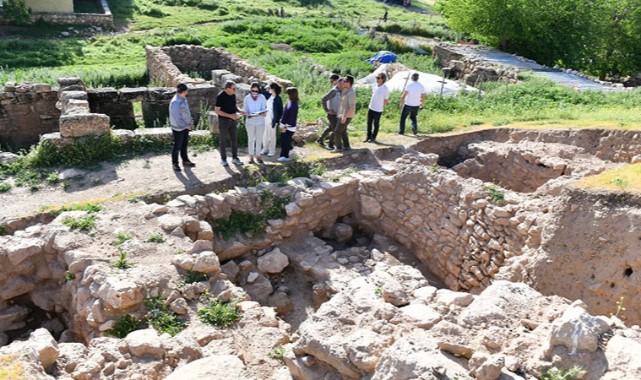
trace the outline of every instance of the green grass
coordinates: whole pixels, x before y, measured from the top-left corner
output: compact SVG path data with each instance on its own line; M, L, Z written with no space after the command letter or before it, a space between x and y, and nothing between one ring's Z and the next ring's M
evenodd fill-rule
M632 164L616 169L612 169L604 171L596 175L585 177L575 185L580 188L597 189L635 193L641 192L641 164Z
M228 303L222 303L218 301L210 301L209 304L198 310L198 315L202 321L218 328L225 328L230 326L239 320L240 320L240 311L235 303L232 302Z
M78 203L80 204L67 205L56 209L52 209L49 211L52 215L57 216L63 212L70 211L85 211L88 213L97 213L103 210L103 206L95 204L89 203Z
M198 272L187 271L185 275L184 276L184 280L185 284L188 284L200 282L204 282L208 281L208 277L207 274Z
M9 192L12 188L13 186L9 183L4 182L0 182L0 193L4 193Z

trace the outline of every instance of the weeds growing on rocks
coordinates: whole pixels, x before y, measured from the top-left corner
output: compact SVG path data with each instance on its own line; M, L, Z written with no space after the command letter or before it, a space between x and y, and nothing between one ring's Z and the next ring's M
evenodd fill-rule
M115 261L113 262L113 266L119 269L127 269L133 267L134 265L133 263L129 262L127 256L128 256L127 252L119 248L119 258Z
M274 348L268 355L269 358L280 361L282 363L284 363L284 360L285 350L283 346L279 346L279 347Z
M204 282L208 280L208 276L204 273L198 272L187 271L184 277L184 283L187 284L195 283L200 282Z
M489 192L490 196L490 201L500 206L502 206L505 202L505 196L503 192L496 185L492 184L486 184L482 187Z
M198 314L202 321L218 328L225 328L240 320L240 312L237 305L232 302L226 303L222 303L216 300L212 300L208 305L198 310Z
M124 243L129 240L133 239L133 237L131 234L121 231L120 230L117 234L116 238L112 243L114 246L119 247Z
M160 244L158 243L163 243L167 240L166 239L161 233L154 233L148 238L148 242Z
M584 370L578 367L574 367L566 370L556 368L552 368L547 371L541 375L540 380L571 380L578 379L577 375L579 375Z
M177 314L170 310L163 300L158 297L146 298L144 303L148 311L145 318L148 324L158 331L160 333L167 333L173 337L186 327L187 323L179 318Z
M0 184L0 193L4 193L9 191L12 189L12 185L10 183L2 182Z
M143 321L141 321L130 315L125 315L117 320L114 326L110 329L106 331L106 334L113 336L117 338L124 338L130 333L136 330L143 329L144 325Z
M51 210L49 211L52 215L57 216L64 212L69 211L85 211L90 214L99 212L103 210L103 207L99 205L88 203L84 204L78 204L60 207L61 208Z
M62 223L67 226L72 230L77 229L82 232L88 232L95 227L96 223L96 215L88 215L83 217L67 217L62 220Z

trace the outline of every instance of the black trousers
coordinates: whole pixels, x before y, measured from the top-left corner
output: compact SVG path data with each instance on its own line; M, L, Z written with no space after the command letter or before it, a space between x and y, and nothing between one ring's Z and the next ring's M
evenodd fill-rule
M329 145L333 147L333 135L337 122L337 116L334 114L327 114L328 122L329 122L328 126L322 133L319 139L323 142L325 138L329 136Z
M367 140L375 140L377 136L379 130L380 124L380 120L383 112L378 112L368 109L367 122Z
M238 158L238 150L237 127L237 121L230 119L221 117L219 120L219 132L220 130L219 139L219 149L222 161L223 160L224 162L227 158L226 153L226 148L227 140L229 139L231 143L232 158Z
M179 152L181 158L183 162L189 161L187 153L188 142L189 138L189 130L186 129L182 131L176 131L172 129L174 144L172 152L172 163L177 166L178 162L178 158Z
M407 117L409 114L412 125L412 130L415 134L417 131L417 114L419 110L419 106L412 106L404 105L401 115L399 132L402 134L405 132L405 123Z
M283 133L281 133L281 151L280 156L283 157L289 158L289 154L292 148L292 137L294 133L294 132L287 130Z

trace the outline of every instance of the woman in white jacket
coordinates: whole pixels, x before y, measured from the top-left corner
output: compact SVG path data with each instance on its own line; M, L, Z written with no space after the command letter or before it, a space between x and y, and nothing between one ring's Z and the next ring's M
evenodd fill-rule
M248 153L250 157L249 164L260 163L264 163L260 155L265 125L265 120L267 113L267 107L265 95L260 94L260 86L258 82L253 82L250 87L250 94L247 95L244 100L244 106L243 108L247 115L246 120L246 128L248 136ZM257 161L253 161L255 157Z

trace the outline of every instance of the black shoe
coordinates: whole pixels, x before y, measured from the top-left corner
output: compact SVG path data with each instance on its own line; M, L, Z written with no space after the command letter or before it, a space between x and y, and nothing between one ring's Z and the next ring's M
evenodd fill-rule
M404 135L404 132L398 132L399 135Z
M173 170L177 172L181 172L181 169L178 164L173 164Z
M322 139L318 138L320 139L317 139L316 141L319 145L324 147L325 145Z
M418 130L414 129L412 131L414 135L417 135L417 131Z
M368 138L363 141L364 143L371 142L371 139Z
M327 148L329 150L333 150L336 148L332 145L328 145Z
M369 142L372 143L376 143L377 142L376 139L370 139Z
M195 167L196 165L196 164L190 161L183 161L183 166L186 167Z

